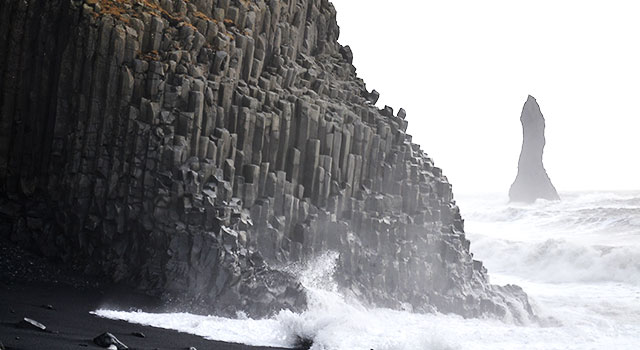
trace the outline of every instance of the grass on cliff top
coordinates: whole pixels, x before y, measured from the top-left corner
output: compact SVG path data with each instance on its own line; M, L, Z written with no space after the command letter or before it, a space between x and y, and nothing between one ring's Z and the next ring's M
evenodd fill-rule
M166 19L173 25L186 25L198 30L189 20L188 17L184 16L177 17L160 6L157 0L85 0L85 3L92 6L99 5L99 11L96 11L95 16L106 15L111 15L116 19L125 23L129 23L129 18L141 18L142 13L148 13L155 16L160 16ZM192 15L203 20L211 21L217 24L218 21L208 16L204 13L200 11L193 11ZM226 28L236 27L236 24L230 19L224 19L223 22ZM249 7L252 2L249 0L239 0L244 6ZM224 34L232 40L235 40L234 35L228 31ZM142 57L146 59L157 59L157 55L151 55L148 57ZM188 3L190 0L184 0Z
M158 16L161 16L173 23L177 23L184 22L185 24L192 25L184 20L186 19L182 17L177 17L167 11L163 8L154 0L86 0L87 4L92 6L97 4L100 6L100 10L99 14L104 15L111 15L124 22L128 22L126 15L136 18L140 18L141 13L139 9L141 7L143 12ZM211 19L204 14L200 12L203 19Z

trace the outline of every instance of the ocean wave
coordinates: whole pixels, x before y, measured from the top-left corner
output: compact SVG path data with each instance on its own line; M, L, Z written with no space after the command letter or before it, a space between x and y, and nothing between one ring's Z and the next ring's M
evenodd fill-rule
M564 194L561 201L537 201L531 204L507 203L502 197L478 197L460 202L461 209L466 208L466 230L472 242L472 251L478 259L483 260L490 272L506 273L514 276L550 282L603 281L611 281L640 284L640 195L636 193L603 193L580 193Z
M521 283L539 309L560 322L546 326L534 324L519 326L501 320L489 319L465 319L456 315L422 314L379 308L369 308L338 292L332 277L335 267L336 254L329 252L306 264L287 266L292 272L301 274L301 281L309 293L309 308L300 314L285 310L268 319L258 320L242 317L234 319L186 314L156 314L102 310L94 312L100 316L192 333L211 339L262 346L293 347L301 338L313 340L312 350L415 350L444 350L463 349L482 350L515 349L636 349L640 325L637 303L640 290L640 216L637 211L640 206L640 196L624 194L564 194L561 202L537 202L531 205L512 205L499 198L481 198L476 201L461 201L460 206L466 219L468 236L472 242L472 251L502 283Z
M338 292L333 275L338 255L333 252L327 252L304 264L287 267L293 272L299 273L301 282L307 290L308 298L308 309L300 314L285 309L269 319L253 319L241 316L237 319L181 313L148 313L140 311L132 312L101 309L93 312L97 316L174 330L198 335L209 339L240 343L256 346L263 346L293 348L302 340L312 341L312 350L366 350L370 349L387 350L407 350L411 349L434 350L453 350L462 349L452 331L446 331L443 322L452 323L464 322L461 317L436 314L426 315L381 308L368 308L354 299Z
M536 243L505 240L498 240L488 237L477 236L474 242L476 257L484 261L490 272L513 275L539 281L560 283L565 282L598 282L607 281L622 282L640 285L640 246L636 245L624 246L591 246L560 239L549 239Z
M545 304L561 322L554 325L542 326L534 324L520 326L494 319L465 319L457 315L423 314L379 308L367 308L334 292L315 289L310 291L313 301L306 312L296 313L285 310L268 319L256 320L248 318L234 319L188 314L158 314L101 310L94 312L98 316L182 331L212 339L258 346L268 346L293 348L300 338L313 341L312 350L462 350L502 350L523 348L541 350L555 349L559 350L600 349L610 346L617 349L633 349L637 343L638 325L619 327L612 323L605 312L591 312L592 305L623 313L623 305L634 305L630 295L620 294L621 299L608 304L597 303L601 298L609 292L608 288L600 293L593 293L587 285L574 291L579 297L572 297L561 287L560 294L561 304ZM545 292L557 292L548 287Z

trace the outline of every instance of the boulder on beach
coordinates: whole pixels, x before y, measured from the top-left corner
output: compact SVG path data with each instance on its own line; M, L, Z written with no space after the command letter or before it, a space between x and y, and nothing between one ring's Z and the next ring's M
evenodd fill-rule
M99 335L92 340L96 345L107 348L115 348L119 350L128 349L128 347L112 334L108 332L106 332Z

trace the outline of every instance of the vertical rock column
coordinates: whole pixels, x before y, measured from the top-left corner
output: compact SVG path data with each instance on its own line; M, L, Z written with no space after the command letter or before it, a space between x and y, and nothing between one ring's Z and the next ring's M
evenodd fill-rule
M536 99L529 95L527 100L524 105L520 119L523 127L523 140L521 152L518 164L518 171L517 176L509 191L510 200L516 202L533 202L537 199L558 200L560 199L543 165L543 154L545 143L545 120Z

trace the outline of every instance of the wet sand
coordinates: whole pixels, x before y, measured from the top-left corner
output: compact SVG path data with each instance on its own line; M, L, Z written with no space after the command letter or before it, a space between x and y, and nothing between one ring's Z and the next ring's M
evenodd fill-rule
M93 338L105 332L110 332L131 349L188 349L194 347L199 350L207 349L264 350L277 348L258 347L207 340L201 337L169 330L101 318L89 313L99 308L111 308L124 310L141 309L151 312L162 310L163 304L157 299L136 293L124 288L106 288L90 278L56 265L29 253L0 238L0 340L6 349L66 349L101 348L93 342ZM38 321L47 327L46 332L33 328L20 328L17 324L25 317ZM145 338L132 334L136 332L144 333Z

